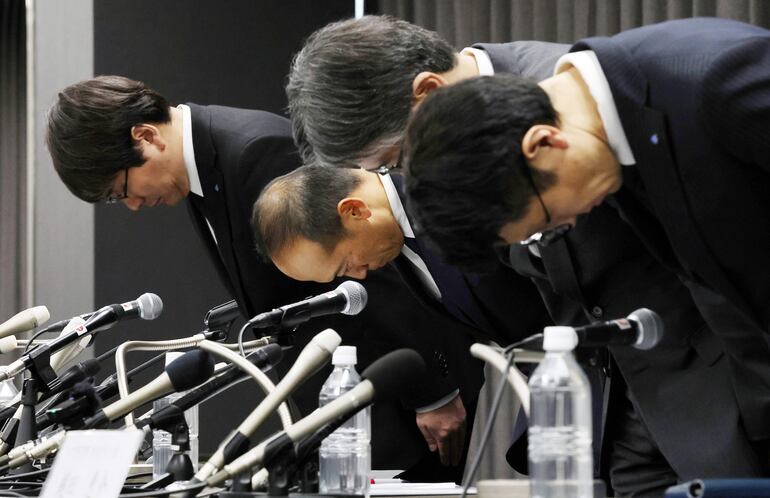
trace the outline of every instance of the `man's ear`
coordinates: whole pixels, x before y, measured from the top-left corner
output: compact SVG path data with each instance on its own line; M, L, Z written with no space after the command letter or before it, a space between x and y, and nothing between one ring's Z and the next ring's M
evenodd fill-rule
M415 107L421 103L432 91L448 84L446 80L439 74L431 72L421 72L413 79L412 86L412 106Z
M537 161L538 158L548 151L549 148L565 149L569 146L566 138L559 128L551 125L538 124L533 126L527 131L522 139L521 148L522 153L528 162L532 163Z
M131 136L135 145L140 147L143 150L148 145L152 144L160 150L164 150L166 146L166 143L161 134L159 129L155 126L150 124L142 123L131 127Z
M372 214L371 210L366 203L362 199L354 197L348 197L339 201L337 205L337 211L340 217L343 227L348 228L355 222L369 219Z

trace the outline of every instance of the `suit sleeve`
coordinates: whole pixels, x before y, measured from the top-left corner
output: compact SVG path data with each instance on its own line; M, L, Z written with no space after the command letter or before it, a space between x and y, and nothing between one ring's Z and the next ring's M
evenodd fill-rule
M556 62L560 57L569 51L570 45L537 41L517 41L503 44L475 44L473 48L478 48L487 52L491 60L496 73L506 73L537 80L541 80L552 76Z
M700 109L704 124L711 135L711 139L721 144L729 154L747 163L759 166L770 174L770 39L766 37L755 37L724 51L712 63L704 78Z

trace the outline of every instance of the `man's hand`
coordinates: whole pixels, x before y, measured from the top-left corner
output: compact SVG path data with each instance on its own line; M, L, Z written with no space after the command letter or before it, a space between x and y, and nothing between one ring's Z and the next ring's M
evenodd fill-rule
M440 459L442 464L456 466L460 462L466 434L466 411L459 395L445 405L432 411L423 413L417 413L416 422L429 447L430 451L439 451Z

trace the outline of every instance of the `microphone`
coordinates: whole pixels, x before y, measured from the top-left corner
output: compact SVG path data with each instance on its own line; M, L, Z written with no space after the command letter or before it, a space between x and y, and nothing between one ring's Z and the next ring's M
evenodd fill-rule
M25 310L18 313L0 325L0 338L28 331L35 328L49 320L50 314L46 306L37 306Z
M204 318L204 323L208 330L214 330L220 327L228 325L240 316L240 310L236 301L232 300L216 306L208 311Z
M96 312L81 325L49 342L36 348L10 364L4 372L0 372L0 380L11 378L25 370L34 367L38 369L37 373L45 383L49 383L46 377L52 380L55 376L48 362L50 354L61 349L84 336L98 332L112 327L120 320L138 317L147 320L155 319L161 314L163 306L161 300L156 294L146 293L140 296L134 301L106 306ZM43 360L41 364L37 362L38 358Z
M9 335L11 336L3 337L0 341L0 354L3 354L15 351L18 346L17 338L13 335Z
M238 382L246 379L246 373L230 364L227 370L207 382L192 390L177 400L148 417L140 419L134 424L136 428L146 428L150 429L161 428L168 423L183 415L184 411L198 404L202 403ZM245 358L263 371L268 371L280 362L283 356L283 349L278 344L270 344L251 353Z
M212 376L214 369L214 362L209 353L201 350L192 350L171 362L166 368L165 372L149 383L123 398L107 406L85 421L84 429L94 428L111 422L131 412L143 404L153 401L170 393L188 390L202 383Z
M196 475L196 479L202 481L221 468L223 464L242 454L244 449L248 447L250 437L264 421L292 391L324 365L329 359L332 353L341 342L340 336L333 329L326 329L313 337L300 353L292 366L277 385L243 421L226 443L222 444L206 463L200 469Z
M248 325L254 328L266 328L271 327L292 328L313 318L324 315L340 313L348 315L355 315L361 312L367 304L368 296L365 288L360 283L353 281L344 281L334 290L291 304L258 315L249 320Z
M641 308L631 313L627 318L592 324L574 329L578 337L578 345L589 347L616 345L632 345L635 349L648 350L656 346L664 332L664 326L661 318L657 313L646 308Z
M398 395L414 383L414 379L424 376L426 369L424 361L418 353L410 349L398 349L380 358L371 364L361 375L363 380L352 389L292 425L285 430L250 450L227 465L223 469L206 480L207 486L217 486L229 478L239 474L255 465L260 465L287 444L295 444L322 427L342 417L349 417L372 402Z

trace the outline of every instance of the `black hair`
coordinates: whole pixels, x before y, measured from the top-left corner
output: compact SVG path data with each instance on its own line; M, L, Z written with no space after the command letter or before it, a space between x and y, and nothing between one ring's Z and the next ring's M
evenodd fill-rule
M404 161L407 173L405 182L409 208L422 233L438 248L448 263L468 271L485 271L498 258L494 247L502 242L499 232L506 223L518 221L526 213L535 192L532 185L541 193L555 182L554 175L530 167L521 152L521 142L528 129L536 124L557 124L557 115L546 93L534 82L507 75L470 79L432 92L415 112L408 126L404 148Z
M145 162L131 135L131 127L144 123L162 124L171 121L169 105L165 98L141 82L119 76L101 76L72 85L59 92L57 101L48 112L46 141L56 171L73 194L89 203L104 200L110 193L110 189L117 173L126 168L140 166Z

